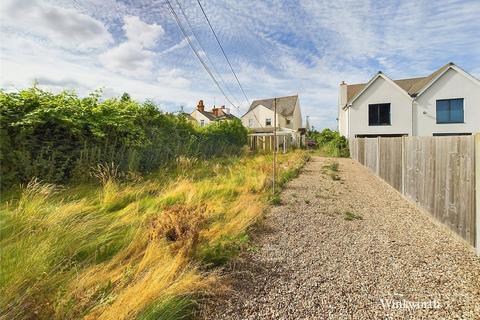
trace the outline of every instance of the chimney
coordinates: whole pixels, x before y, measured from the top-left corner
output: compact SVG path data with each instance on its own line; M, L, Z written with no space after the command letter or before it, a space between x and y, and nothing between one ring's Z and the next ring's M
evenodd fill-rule
M214 116L218 117L220 114L220 108L213 107L215 108L212 109L212 114L213 112Z
M343 80L339 86L339 108L343 108L347 103L347 85L344 80Z
M204 108L203 100L199 100L197 107L197 110L202 111L204 111L205 107Z
M230 109L225 107L225 106L224 104L221 108L223 113L228 114L230 114Z

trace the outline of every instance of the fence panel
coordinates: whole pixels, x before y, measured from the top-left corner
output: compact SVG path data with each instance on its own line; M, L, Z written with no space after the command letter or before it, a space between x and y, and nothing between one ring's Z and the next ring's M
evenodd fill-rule
M350 144L353 148L352 158L369 168L397 190L432 214L437 219L446 225L474 246L475 244L475 158L474 136L453 136L451 137L415 137L393 138L355 138L350 140Z
M378 168L379 176L387 182L397 190L401 192L402 190L402 138L388 138L390 139L380 138L379 141L379 153L378 160L379 158Z

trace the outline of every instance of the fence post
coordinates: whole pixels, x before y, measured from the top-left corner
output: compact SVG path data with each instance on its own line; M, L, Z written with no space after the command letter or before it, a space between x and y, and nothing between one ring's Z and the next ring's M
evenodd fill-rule
M474 158L475 178L474 176L475 182L475 197L474 201L475 205L475 243L476 251L477 255L480 255L480 133L476 133L474 139Z
M401 162L402 160L401 167L401 178L402 182L401 191L404 196L405 194L405 184L406 168L406 164L405 145L405 136L402 136L401 139Z
M376 172L377 176L380 176L380 144L381 136L377 137L377 148L376 153L377 151L376 164Z

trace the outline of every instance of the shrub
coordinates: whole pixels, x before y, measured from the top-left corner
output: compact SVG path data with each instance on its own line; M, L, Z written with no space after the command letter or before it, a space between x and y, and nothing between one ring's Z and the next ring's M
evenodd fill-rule
M112 164L118 167L119 173L134 172L147 173L171 162L181 156L191 156L203 158L226 155L238 155L246 143L246 130L239 121L217 122L202 129L184 117L162 112L153 102L138 103L124 94L121 99L108 99L101 101L101 92L95 92L84 98L80 98L73 92L66 91L55 94L34 87L22 91L8 93L0 90L0 184L2 188L18 183L25 183L36 177L44 181L56 183L65 183L73 180L83 180L89 177L91 170L99 165Z
M308 138L316 141L319 149L322 154L326 156L339 157L349 157L348 141L336 131L331 130L327 128L321 132L315 131L310 131L308 134Z

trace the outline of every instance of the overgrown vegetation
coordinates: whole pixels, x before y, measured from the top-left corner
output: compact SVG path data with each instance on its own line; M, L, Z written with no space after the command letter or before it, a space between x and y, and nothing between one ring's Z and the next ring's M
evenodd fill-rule
M151 172L174 161L181 156L201 158L208 158L216 156L239 155L246 142L247 131L239 121L217 122L203 128L198 127L184 117L162 112L151 102L139 103L130 99L128 95L124 95L120 98L102 100L98 91L85 98L80 98L73 92L50 93L33 86L33 88L11 93L0 91L0 187L5 188L20 183L26 183L34 177L57 184L72 181L84 181L90 178L92 169L99 165L114 164L120 174L143 174Z
M345 137L340 135L339 132L331 130L327 128L321 132L315 131L309 131L307 138L313 140L317 143L317 147L319 151L322 156L337 157L349 157L348 142Z
M322 172L325 174L329 175L332 179L336 181L341 180L341 178L338 173L339 169L339 163L336 161L334 161L327 165L325 165L321 168L323 168Z
M348 221L359 220L363 220L363 218L362 216L349 211L346 211L344 214L344 220Z
M107 165L98 167L96 174L100 182L62 187L33 180L18 194L14 194L0 205L0 284L2 291L0 298L1 319L189 319L193 314L199 297L216 292L219 287L214 267L223 265L249 245L248 229L261 215L270 198L271 155L225 157L207 160L182 157L146 176L139 175L131 179L117 179L120 172L115 166ZM307 157L303 151L278 155L279 169L279 180L282 184L297 174Z

